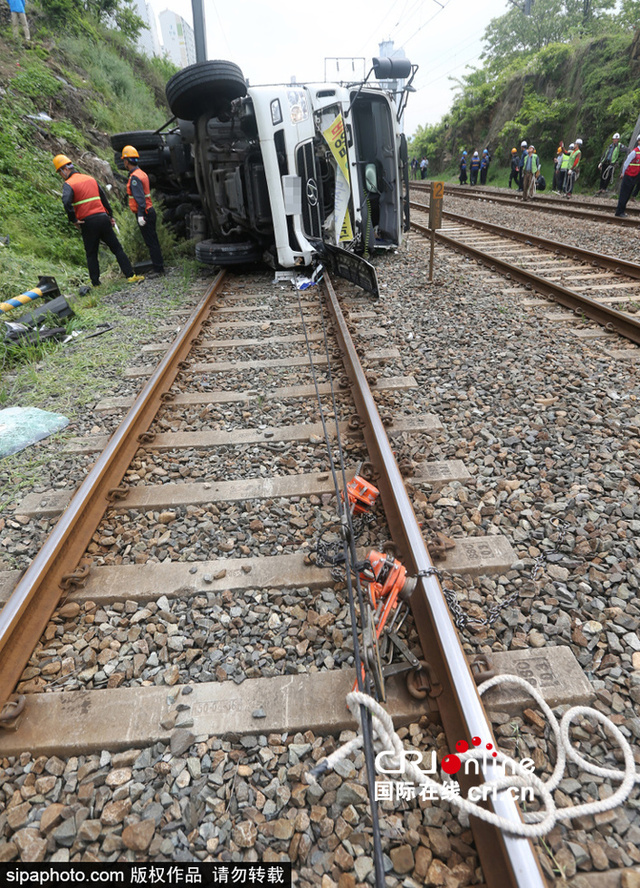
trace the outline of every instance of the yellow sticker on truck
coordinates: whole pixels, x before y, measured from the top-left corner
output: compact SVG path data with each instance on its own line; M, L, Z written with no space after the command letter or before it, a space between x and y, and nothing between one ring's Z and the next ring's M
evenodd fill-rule
M327 129L322 132L347 182L350 183L350 179L348 163L348 156L345 132L344 123L341 113Z
M342 115L338 115L330 126L322 132L338 165L336 172L335 183L334 210L335 239L336 243L354 240L348 207L351 196L351 191L345 130Z

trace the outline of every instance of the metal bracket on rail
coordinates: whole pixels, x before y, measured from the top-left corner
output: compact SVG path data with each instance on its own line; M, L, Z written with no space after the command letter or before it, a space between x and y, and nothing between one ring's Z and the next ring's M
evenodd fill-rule
M138 435L137 439L140 444L147 444L152 442L156 437L156 432L148 430Z
M90 574L91 568L89 564L82 564L73 571L62 576L59 585L62 590L67 592L74 587L80 587L84 585Z
M443 692L443 688L432 665L425 660L421 660L419 664L418 668L411 670L407 676L406 682L409 693L416 699L423 699L428 696L434 699L438 698Z
M484 654L478 654L469 663L472 675L476 684L479 685L485 681L495 676L495 671L492 667L488 657Z
M112 503L125 499L129 492L130 488L127 483L124 482L117 487L109 489L105 496L108 501Z
M7 701L0 712L0 730L16 731L21 716L24 710L26 703L26 696L22 694L13 694Z

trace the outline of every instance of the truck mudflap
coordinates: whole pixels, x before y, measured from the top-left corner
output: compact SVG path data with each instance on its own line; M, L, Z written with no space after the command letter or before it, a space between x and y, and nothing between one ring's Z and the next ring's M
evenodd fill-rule
M362 257L337 246L318 239L307 238L321 259L323 264L329 271L342 278L355 284L376 298L379 298L379 289L375 267Z

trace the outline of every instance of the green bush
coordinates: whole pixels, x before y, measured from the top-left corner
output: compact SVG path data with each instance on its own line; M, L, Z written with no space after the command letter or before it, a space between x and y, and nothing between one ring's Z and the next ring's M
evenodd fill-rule
M62 92L63 86L61 82L51 74L43 62L39 61L30 62L26 67L20 69L19 73L13 76L10 82L11 89L39 102L44 99L56 97Z

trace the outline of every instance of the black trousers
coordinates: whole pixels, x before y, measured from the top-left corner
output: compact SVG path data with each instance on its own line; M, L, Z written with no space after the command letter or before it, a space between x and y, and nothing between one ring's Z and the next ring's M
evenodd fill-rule
M488 168L482 168L480 172L480 181L482 185L485 185L487 180Z
M513 180L516 184L517 187L519 183L519 170L513 170L513 168L510 172L509 183L508 181L508 186L510 189Z
M163 273L164 269L164 263L160 245L156 229L157 218L155 208L151 207L146 212L146 216L147 224L139 229L149 252L154 272Z
M110 218L105 212L86 217L81 224L81 230L89 273L92 284L96 285L100 284L100 271L98 257L99 247L101 240L114 255L123 274L128 278L132 276L134 272L130 261L118 239L112 227Z
M620 188L618 204L616 210L616 216L624 213L628 201L632 195L632 194L640 176L629 176L625 174L622 179Z

